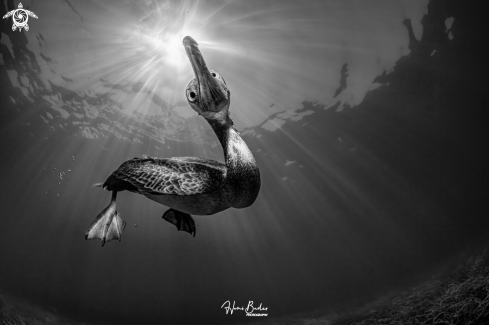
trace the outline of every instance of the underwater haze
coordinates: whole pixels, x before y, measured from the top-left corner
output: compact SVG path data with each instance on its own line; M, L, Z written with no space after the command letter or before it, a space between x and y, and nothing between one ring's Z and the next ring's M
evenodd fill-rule
M28 16L28 29L12 31L13 16L0 20L0 295L21 304L38 306L56 319L86 324L205 324L270 322L289 315L345 310L418 283L462 255L486 245L489 226L488 177L487 76L487 21L480 1L430 0L205 1L162 1L26 0L21 5L38 17ZM125 190L117 195L117 211L127 223L120 242L85 241L84 234L93 220L110 202L111 193L91 186L104 180L125 161L136 157L201 157L224 162L223 150L210 125L189 106L184 89L195 75L182 43L187 35L196 40L208 67L219 72L230 89L230 115L257 162L261 177L261 191L253 205L244 209L228 209L213 215L194 217L198 231L194 238L162 219L167 207ZM243 310L226 313L225 302L241 307L262 305L267 316L247 316ZM0 17L19 8L19 1L0 1Z

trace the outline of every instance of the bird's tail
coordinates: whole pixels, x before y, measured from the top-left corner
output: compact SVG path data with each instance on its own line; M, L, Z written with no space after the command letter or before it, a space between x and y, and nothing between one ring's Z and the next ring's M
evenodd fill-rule
M91 224L88 229L85 233L85 240L94 239L100 239L102 242L102 247L106 242L117 239L117 240L121 241L121 235L122 231L125 227L126 223L122 219L119 214L116 210L116 196L117 192L113 190L112 199L110 203L95 219Z

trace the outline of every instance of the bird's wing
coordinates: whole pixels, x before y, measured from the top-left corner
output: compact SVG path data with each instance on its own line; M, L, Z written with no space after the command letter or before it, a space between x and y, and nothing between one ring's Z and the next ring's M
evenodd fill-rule
M104 185L110 190L117 190L117 186L121 186L126 189L144 194L169 195L192 195L209 193L217 189L222 185L226 172L226 168L224 164L215 161L198 158L183 157L179 158L158 159L156 158L135 158L124 163L108 178ZM122 180L124 184L120 184Z
M4 19L9 17L12 16L13 12L14 14L14 10L13 10L9 12L2 17Z
M31 11L27 10L26 9L27 14L32 17L37 19L38 17L36 14Z

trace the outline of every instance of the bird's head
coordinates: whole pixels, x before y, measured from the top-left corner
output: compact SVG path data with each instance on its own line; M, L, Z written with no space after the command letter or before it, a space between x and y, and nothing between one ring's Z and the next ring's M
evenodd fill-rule
M192 37L188 36L183 39L183 44L194 71L195 77L188 84L186 88L186 97L190 105L195 111L207 119L220 120L227 118L230 101L230 92L224 80L217 71L208 69L201 53L198 47L198 44Z

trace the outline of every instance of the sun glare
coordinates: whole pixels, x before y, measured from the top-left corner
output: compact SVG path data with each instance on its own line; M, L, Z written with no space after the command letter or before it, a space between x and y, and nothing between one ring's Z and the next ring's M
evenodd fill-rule
M117 55L117 71L112 71L110 77L103 78L115 83L123 82L131 86L137 84L142 86L136 87L141 94L134 98L126 93L117 100L122 104L131 107L130 112L136 107L144 114L155 113L155 109L143 108L142 100L147 93L155 94L169 102L175 101L183 86L179 77L183 69L188 69L188 60L182 42L185 35L181 30L172 30L171 28L159 26L152 31L145 29L135 29L127 32L126 36L118 45L120 50ZM111 61L106 64L115 64L111 55Z
M179 68L185 56L185 52L182 43L184 35L179 32L165 35L149 35L141 33L134 38L138 40L138 47L142 48L147 55L155 58L158 63Z
M182 45L182 41L184 37L183 35L171 35L162 45L164 46L166 53L166 58L167 62L175 65L180 68L181 62L187 62L181 59L186 59L185 54L184 48Z

